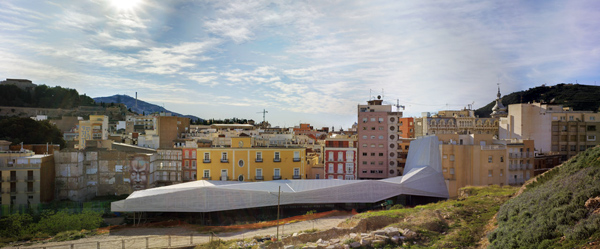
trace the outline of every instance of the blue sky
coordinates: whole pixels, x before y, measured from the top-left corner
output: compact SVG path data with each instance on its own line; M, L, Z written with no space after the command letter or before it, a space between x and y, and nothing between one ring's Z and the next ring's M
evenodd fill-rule
M27 78L36 83L73 88L92 97L108 96L116 94L138 95L140 99L164 106L168 109L205 118L242 118L262 120L262 109L268 110L267 120L274 125L289 126L307 122L317 127L331 126L347 128L356 121L357 104L365 104L371 95L384 94L384 103L406 105L405 116L420 116L421 112L463 108L472 103L478 108L494 100L498 81L504 94L541 85L576 82L592 85L600 79L600 1L269 1L97 0L49 1L3 0L0 6L0 78Z

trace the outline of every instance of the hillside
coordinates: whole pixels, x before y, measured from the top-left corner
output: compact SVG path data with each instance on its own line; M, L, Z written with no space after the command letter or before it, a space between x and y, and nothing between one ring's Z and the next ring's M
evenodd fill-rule
M75 108L81 106L91 106L95 105L94 101L89 97L84 94L80 95L75 89L63 88L59 86L53 87L49 87L45 85L39 85L32 89L34 91L26 91L21 89L14 85L0 85L0 106L29 107L58 108L66 109Z
M596 86L575 84L559 84L555 86L541 86L529 89L524 91L514 92L502 97L502 102L506 107L510 104L536 102L561 104L579 111L598 111L600 107L600 86ZM489 117L489 116L495 103L495 100L485 106L475 110L475 115L482 117Z
M136 105L136 99L130 96L126 95L115 95L107 97L98 97L93 99L97 103L121 103L125 105L133 111L139 114L147 114L159 112L167 112L171 113L175 116L187 117L194 121L198 120L202 121L204 119L191 115L183 115L166 109L160 106L143 101L138 99Z
M491 248L578 248L592 244L597 246L600 239L600 147L597 146L580 153L562 165L537 178L535 182L529 185L523 193L502 205L497 216L498 228L488 235Z

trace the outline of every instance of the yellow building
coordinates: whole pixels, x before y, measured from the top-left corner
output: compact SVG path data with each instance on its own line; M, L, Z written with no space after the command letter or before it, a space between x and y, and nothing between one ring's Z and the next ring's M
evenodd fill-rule
M265 147L254 146L251 137L237 137L231 138L231 146L227 147L219 147L197 148L197 169L198 179L207 180L226 180L249 181L275 180L288 179L305 179L306 166L306 149L301 147L286 146L276 147L271 146Z
M42 202L48 202L52 200L54 195L54 162L53 155L36 155L31 151L26 150L24 151L0 151L0 169L1 205L8 205L14 207L25 207L38 204Z
M533 176L533 154L534 144L532 140L516 140L512 141L508 140L494 140L492 134L473 134L469 135L447 134L436 135L442 143L440 147L442 163L442 170L449 192L450 197L457 197L459 189L466 186L481 186L494 185L521 184Z
M78 130L79 134L78 141L79 139L79 149L84 149L86 146L86 140L108 140L108 116L100 115L90 115L89 120L79 120L79 128Z

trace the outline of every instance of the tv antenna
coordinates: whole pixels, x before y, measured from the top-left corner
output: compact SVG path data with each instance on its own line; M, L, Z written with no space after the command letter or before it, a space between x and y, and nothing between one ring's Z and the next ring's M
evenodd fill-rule
M258 113L262 113L263 115L263 123L265 123L265 117L266 113L268 113L268 111L266 111L264 108L262 112L256 112Z

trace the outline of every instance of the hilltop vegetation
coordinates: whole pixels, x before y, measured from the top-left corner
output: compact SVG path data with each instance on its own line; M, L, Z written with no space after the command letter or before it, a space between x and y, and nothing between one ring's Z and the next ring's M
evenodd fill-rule
M597 146L580 153L564 164L548 172L542 177L538 177L537 182L528 186L522 194L508 201L501 207L497 216L498 228L489 234L490 248L570 248L579 247L593 241L600 241L600 203L595 203L589 199L600 196L600 147Z
M14 144L18 144L22 142L25 144L44 144L48 143L59 144L63 148L65 147L66 143L63 138L63 134L57 127L46 120L44 121L36 121L30 118L10 117L0 117L0 140L5 140L10 141Z
M63 88L59 86L53 87L49 87L45 85L37 85L32 92L23 90L14 85L0 85L0 106L29 107L54 108L70 109L80 106L92 106L96 104L93 99L85 95L80 95L75 89Z
M559 84L555 86L541 86L522 91L511 93L502 97L502 103L506 106L518 103L539 102L560 104L567 107L571 107L575 110L582 111L598 111L600 107L600 86L596 86L573 84ZM481 117L489 117L489 116L496 101L493 101L483 107L475 110L475 114Z

